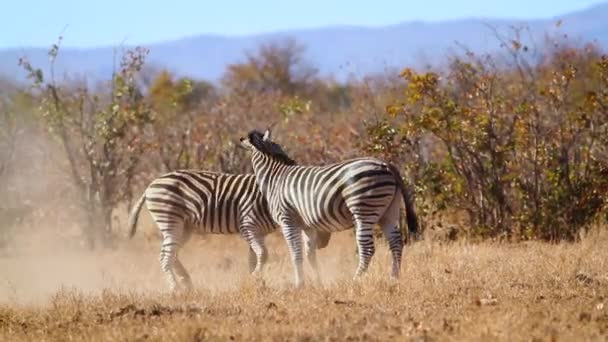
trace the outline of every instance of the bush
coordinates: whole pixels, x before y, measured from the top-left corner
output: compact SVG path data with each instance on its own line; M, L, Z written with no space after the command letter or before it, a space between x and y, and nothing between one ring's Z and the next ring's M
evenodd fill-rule
M385 118L368 126L368 137L364 147L368 151L380 150L383 154L406 155L414 162L409 171L415 174L420 195L436 210L456 209L467 213L472 233L488 237L539 238L552 241L576 239L580 230L585 228L602 211L608 189L608 56L602 56L594 46L581 47L558 46L538 64L528 63L527 48L515 40L509 48L511 65L500 64L490 55L478 56L470 52L462 57L454 57L445 72L419 73L407 68L400 75L407 83L402 98L387 108Z

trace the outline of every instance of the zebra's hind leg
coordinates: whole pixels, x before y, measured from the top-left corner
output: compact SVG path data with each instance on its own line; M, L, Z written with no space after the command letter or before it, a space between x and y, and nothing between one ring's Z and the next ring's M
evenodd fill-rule
M163 242L160 254L160 258L161 268L167 279L171 291L176 291L178 283L174 271L175 263L176 259L177 249L175 242Z
M241 232L242 237L246 240L249 245L249 270L252 275L259 275L263 270L268 258L268 254L267 249L265 245L265 236L255 230L255 227L251 227L243 222Z
M268 258L268 253L267 249L265 245L264 236L256 236L250 243L250 250L252 250L255 256L255 268L250 272L254 275L259 275L263 270Z
M314 272L317 283L321 284L321 277L319 269L316 255L317 245L317 230L308 228L304 230L304 242L305 250L308 261Z
M192 290L193 286L192 282L191 277L181 262L176 255L175 262L175 272L180 280L180 284L184 287L184 289L188 291Z
M355 226L356 232L355 232L358 251L359 259L359 264L357 270L355 274L355 279L358 278L367 272L370 262L375 252L374 240L373 231L373 224L368 223L361 220L357 220Z
M391 224L385 224L382 226L385 238L387 239L392 256L392 262L391 277L396 279L399 278L400 272L402 255L403 245L402 233L397 223L393 223Z
M176 274L179 279L180 284L182 285L184 289L188 291L192 290L193 286L192 282L191 277L183 265L179 258L178 254L176 252L175 261L175 265L174 269ZM181 246L184 246L190 238L192 233L193 228L185 223L184 228L184 233L181 240Z
M184 227L183 222L157 222L163 238L160 253L160 260L161 268L168 281L171 291L177 291L178 283L175 273L180 271L176 269L176 264L179 264L184 271L183 267L177 258L177 253L181 246Z
M249 254L248 261L249 273L253 273L255 271L257 264L257 256L250 244L249 249Z
M284 219L281 223L281 229L291 255L292 263L294 267L295 275L294 283L296 288L302 287L304 283L302 245L302 230L299 225L293 224L289 219Z
M384 235L388 243L392 256L392 262L391 277L395 279L399 278L401 265L403 245L403 240L401 231L399 225L401 198L401 194L398 192L394 199L381 218L379 223L382 227Z

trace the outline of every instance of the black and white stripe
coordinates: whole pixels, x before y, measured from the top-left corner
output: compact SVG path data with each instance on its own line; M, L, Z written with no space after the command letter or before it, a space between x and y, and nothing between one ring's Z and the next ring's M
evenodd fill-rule
M177 257L178 250L189 240L192 233L239 234L249 243L249 266L252 273L260 273L267 259L267 250L265 244L265 236L275 230L276 226L269 213L266 201L258 189L254 175L227 174L203 171L190 171L182 170L166 174L151 182L132 210L129 220L129 236L132 237L135 233L139 213L144 201L162 235L162 242L160 257L161 266L168 279L171 289L176 289L178 285L177 275L185 287L190 288L192 285L190 276ZM320 247L327 245L329 238L328 233L319 239Z
M372 256L375 252L373 230L374 224L380 224L388 241L393 258L391 276L399 277L403 243L399 223L400 209L403 201L405 205L409 231L414 234L417 230L417 220L410 193L404 184L397 168L380 160L373 158L360 158L324 166L297 166L283 151L279 145L271 141L269 130L264 134L253 130L247 137L241 139L242 144L252 152L252 161L257 183L268 202L272 217L281 228L289 248L295 268L295 278L296 286L300 286L303 280L302 265L303 260L301 234L303 229L309 262L315 263L315 236L321 232L328 233L355 227L356 239L359 252L359 266L356 272L357 277L366 271Z

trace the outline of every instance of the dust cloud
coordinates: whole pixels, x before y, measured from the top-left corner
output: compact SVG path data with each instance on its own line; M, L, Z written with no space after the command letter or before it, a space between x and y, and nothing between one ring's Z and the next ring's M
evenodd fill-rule
M27 304L45 304L58 292L69 290L88 295L98 294L105 290L128 293L155 293L168 291L166 280L160 269L158 254L160 243L153 224L149 220L147 211L143 210L137 234L131 241L126 238L126 231L118 231L117 235L124 237L111 248L89 251L82 242L76 225L48 227L22 227L22 233L15 236L10 249L0 257L0 303ZM248 247L239 236L206 235L193 237L180 252L179 257L192 277L195 286L200 290L215 292L235 290L244 282L251 280L247 268ZM329 246L337 244L341 247L330 252L330 248L319 251L322 284L327 285L352 277L355 266L355 252L353 236L346 231L333 236ZM262 278L266 285L276 287L291 286L293 271L284 241L280 233L276 232L267 237L269 260ZM305 260L305 268L309 282L316 281L312 271ZM59 230L65 234L56 234Z

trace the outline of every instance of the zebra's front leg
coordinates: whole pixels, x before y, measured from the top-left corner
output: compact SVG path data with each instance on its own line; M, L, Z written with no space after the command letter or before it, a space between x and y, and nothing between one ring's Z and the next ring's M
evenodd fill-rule
M357 270L355 274L355 280L361 276L366 273L369 266L371 260L375 252L374 240L373 231L373 225L369 224L359 221L357 221L355 226L356 232L356 239L358 251L359 259L359 264Z
M297 225L293 224L286 220L281 223L281 227L282 233L286 241L291 257L294 268L295 274L295 287L298 288L302 287L304 283L303 270L302 235L302 229Z
M304 230L304 242L305 250L308 261L314 272L317 283L321 284L321 277L317 261L316 253L317 247L317 231L311 228Z
M383 230L385 238L387 239L392 256L392 264L391 277L397 279L399 278L400 274L401 263L403 246L403 241L402 234L397 222L383 225Z

